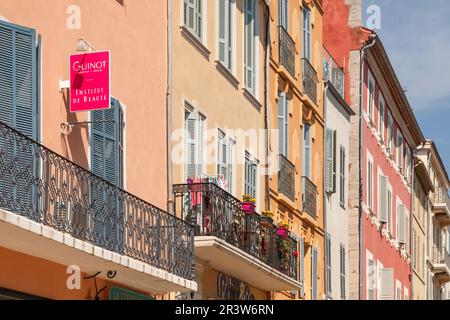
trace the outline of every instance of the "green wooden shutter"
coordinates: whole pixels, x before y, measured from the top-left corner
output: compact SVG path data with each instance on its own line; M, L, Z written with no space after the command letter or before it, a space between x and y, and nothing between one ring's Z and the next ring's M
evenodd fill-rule
M28 137L37 140L37 60L36 35L35 30L0 21L0 121L12 127ZM12 172L5 172L0 179L0 205L4 207L15 204L15 211L26 212L30 210L35 190L29 183L36 170L32 147L27 143L21 144L6 137L0 137L0 147L2 151L2 160L7 165L12 164L13 158L17 159L14 165L18 180L14 188Z

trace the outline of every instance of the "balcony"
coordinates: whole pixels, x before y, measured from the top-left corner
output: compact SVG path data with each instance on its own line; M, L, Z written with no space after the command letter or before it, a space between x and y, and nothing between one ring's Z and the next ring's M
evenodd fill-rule
M0 246L16 251L64 265L78 265L83 273L102 272L100 278L110 270L117 271L115 282L144 291L164 292L196 290L197 285L194 281L194 228L182 220L115 186L32 140L4 124L0 122Z
M297 242L291 238L281 239L276 233L276 228L261 224L257 216L248 215L241 208L241 202L230 194L213 183L174 184L175 205L176 211L187 221L192 221L196 227L195 252L197 257L205 261L213 268L243 281L259 289L269 291L298 290L301 286L297 279L297 259L294 253L297 249Z
M450 256L446 248L440 247L433 247L432 256L432 267L431 271L432 271L436 280L441 284L445 283L450 281Z
M441 187L437 187L434 192L432 209L433 215L434 213L436 223L443 227L450 225L450 200L446 189Z
M283 194L289 198L290 200L295 201L295 167L287 158L282 155L279 155L279 162L278 185L278 192Z
M302 178L302 182L303 190L302 195L303 211L309 214L312 218L316 219L317 215L317 188L313 182L308 178L304 176Z
M303 58L302 60L303 72L303 76L302 80L303 86L303 93L304 93L309 96L310 99L316 104L317 104L317 93L318 81L317 74L313 67L308 60L308 59Z
M295 58L296 54L295 43L289 34L283 26L279 26L279 64L285 67L292 77L295 77Z
M325 48L324 48L323 52L324 60L324 78L331 82L333 86L337 91L342 98L344 98L345 91L345 74L342 68L338 66L338 65Z

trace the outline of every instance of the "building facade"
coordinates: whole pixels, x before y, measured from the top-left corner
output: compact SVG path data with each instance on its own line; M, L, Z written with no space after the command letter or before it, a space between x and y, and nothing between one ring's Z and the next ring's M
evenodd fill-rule
M349 233L347 212L348 204L349 169L348 160L348 154L350 138L350 119L356 114L344 100L345 74L342 70L324 48L324 76L328 80L325 84L325 100L324 104L325 122L325 150L324 177L325 203L324 211L325 247L325 284L327 299L340 300L348 299L349 284L347 272L348 264L348 237Z
M388 299L409 300L411 291L410 238L413 163L412 152L424 139L410 107L381 42L374 32L361 26L361 1L324 1L324 44L338 63L348 65L347 79L349 84L346 89L346 99L358 116L352 122L349 157L350 161L349 220L349 232L350 285L350 299Z
M52 1L52 6L45 1L19 1L0 1L0 142L1 148L0 207L0 294L8 296L34 296L51 299L112 299L126 292L148 298L156 292L191 291L197 288L193 271L193 228L165 211L167 201L166 86L166 4L161 1L127 2L126 6L120 1ZM111 109L72 113L69 109L70 96L68 88L77 84L69 81L69 55L105 50L110 54ZM98 280L98 289L106 288L98 292L93 280ZM108 101L109 97L97 96Z
M267 141L265 119L267 115L266 80L267 27L269 22L269 11L265 0L221 0L213 1L191 0L173 0L172 43L168 45L173 47L172 117L173 135L172 139L173 187L176 215L185 220L192 221L196 226L196 272L199 290L191 295L176 295L180 299L274 299L272 292L299 290L297 254L297 240L291 237L279 238L272 223L260 219L262 212L267 211L265 194L267 163ZM254 199L254 204L244 202L243 196L248 196L247 200Z
M316 300L324 298L324 273L323 188L323 139L324 135L323 102L322 39L322 19L323 11L321 1L280 1L270 1L270 10L273 21L270 25L270 60L268 101L269 111L269 130L278 128L278 136L269 139L271 159L277 158L279 172L269 176L269 200L268 209L273 212L278 221L287 221L293 233L298 236L299 246L299 276L302 287L299 292L284 292L278 296L284 297Z
M417 151L418 156L425 160L425 154L429 154L427 165L433 187L429 197L426 239L426 258L427 292L427 299L434 300L448 299L447 284L450 280L450 264L448 226L450 224L449 199L448 193L450 185L447 172L443 164L435 145L432 141L427 140L424 144L419 147Z

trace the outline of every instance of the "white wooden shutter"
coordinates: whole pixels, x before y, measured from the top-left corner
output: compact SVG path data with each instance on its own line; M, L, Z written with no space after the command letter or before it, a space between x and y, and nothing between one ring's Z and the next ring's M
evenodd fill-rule
M394 270L391 268L385 268L381 269L381 300L394 300Z
M303 136L303 176L310 178L311 174L311 125L304 123Z
M244 41L245 45L245 80L245 85L247 89L254 93L254 82L255 74L254 70L255 66L254 64L255 56L255 44L254 33L255 35L254 27L255 13L254 9L255 5L255 0L244 0L245 2L244 6L245 14L245 31L244 35L245 39Z
M278 118L279 140L279 154L283 154L286 158L288 154L287 145L288 147L287 138L288 140L287 133L287 110L286 106L287 102L286 93L284 92L280 92L279 94L278 107Z
M389 221L388 220L387 203L388 203L387 198L387 177L385 176L380 176L380 184L379 193L380 191L379 198L379 217L380 221L385 222Z
M185 174L186 178L191 177L195 177L197 174L196 159L196 155L197 151L196 144L197 137L196 132L196 119L195 114L191 112L187 116L185 126L186 126L185 135L186 142L185 159L185 167L186 172Z
M312 247L311 260L311 288L312 300L317 300L317 293L318 288L317 277L317 271L318 253L316 247Z
M332 165L333 167L332 161L333 131L333 130L327 128L326 131L325 135L326 151L326 156L325 154L326 160L325 166L326 172L326 191L328 192L332 192Z
M405 224L405 219L404 214L405 216L404 207L401 203L397 207L397 227L398 225L397 232L398 232L397 236L398 242L402 244L406 243Z
M219 13L218 11L219 18L218 47L219 55L219 59L230 71L232 67L231 61L232 59L232 47L231 49L232 37L231 31L232 29L232 23L231 18L232 14L231 10L232 6L230 0L219 0Z
M195 21L196 25L195 27L195 31L197 35L201 40L202 37L202 20L203 22L202 14L203 16L202 7L202 0L195 0Z
M195 22L195 4L196 0L184 0L184 22L185 26L192 30L194 30Z

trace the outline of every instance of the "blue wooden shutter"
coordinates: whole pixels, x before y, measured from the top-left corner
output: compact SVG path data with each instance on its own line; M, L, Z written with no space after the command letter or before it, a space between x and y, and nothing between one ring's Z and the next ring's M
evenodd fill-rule
M287 158L288 156L288 109L287 105L288 105L286 94L285 92L280 92L278 98L278 119L279 141L279 154L281 154Z
M36 140L37 134L36 126L37 114L37 59L36 36L35 30L0 21L0 121L12 127L28 137ZM16 211L23 212L29 211L35 189L29 183L36 170L36 165L33 160L33 150L31 145L24 141L13 141L4 136L0 141L0 147L2 151L2 160L7 165L12 164L13 159L17 159L14 166L19 178L14 187L12 172L6 172L0 179L0 205L4 207L13 204Z

